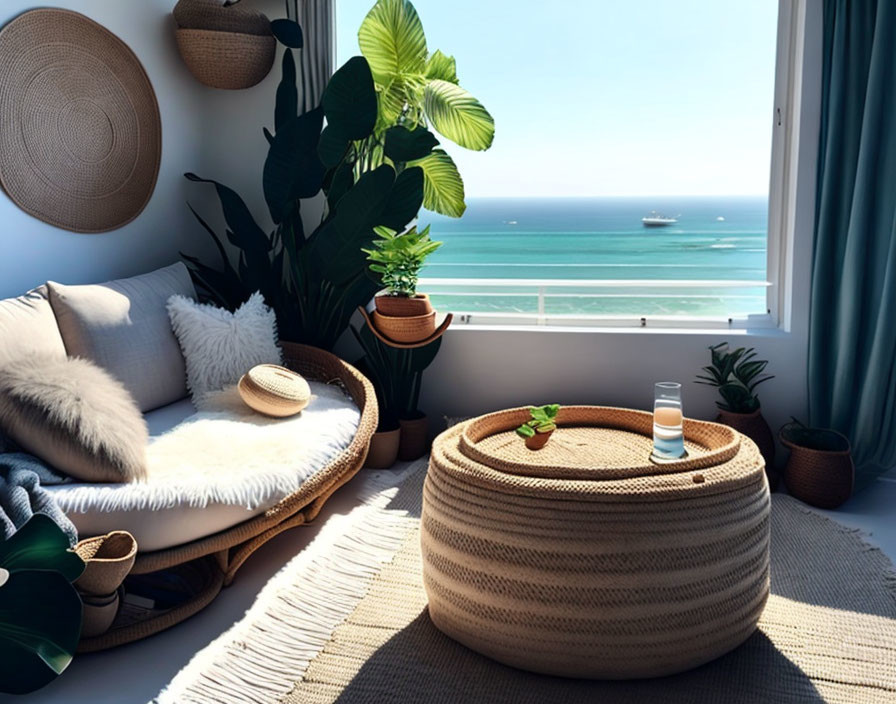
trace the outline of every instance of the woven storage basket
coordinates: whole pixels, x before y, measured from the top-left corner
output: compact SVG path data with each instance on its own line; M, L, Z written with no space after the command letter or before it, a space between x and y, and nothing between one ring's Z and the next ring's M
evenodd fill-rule
M832 430L823 431L839 439L844 447L840 450L821 450L796 444L781 434L781 444L790 449L790 454L785 469L785 482L789 493L803 502L820 508L831 509L836 508L850 498L853 488L855 470L849 442L845 436Z
M272 417L287 417L297 414L307 406L311 397L310 385L300 375L284 367L272 364L263 364L254 367L240 379L238 386L239 393L244 402L255 411Z
M769 496L762 458L754 443L723 425L685 420L687 459L662 467L649 464L651 414L596 406L562 408L551 442L539 452L528 451L513 429L529 417L527 407L485 416L447 430L435 440L425 485L421 531L424 582L429 599L429 615L440 630L471 648L509 665L551 675L597 678L632 678L662 676L695 667L737 647L754 631L768 595Z
M225 8L219 0L179 0L173 12L177 25L176 39L181 56L192 74L203 84L213 88L235 90L248 88L255 85L265 78L272 68L276 50L276 41L271 32L269 20L261 13L235 6Z

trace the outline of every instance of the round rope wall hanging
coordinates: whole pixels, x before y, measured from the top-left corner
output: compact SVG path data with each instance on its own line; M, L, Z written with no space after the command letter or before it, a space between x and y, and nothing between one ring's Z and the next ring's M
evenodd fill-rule
M0 184L12 200L27 213L58 227L77 232L103 232L118 228L137 217L151 197L157 178L161 154L161 123L156 97L147 74L130 48L105 28L81 14L66 10L40 9L25 12L0 29Z

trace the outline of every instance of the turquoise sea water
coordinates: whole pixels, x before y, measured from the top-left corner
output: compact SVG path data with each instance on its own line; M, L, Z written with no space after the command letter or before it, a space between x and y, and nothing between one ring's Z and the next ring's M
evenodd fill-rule
M697 280L762 282L766 281L767 197L658 197L550 199L470 199L464 217L458 220L424 213L420 224L432 223L432 237L445 242L426 265L422 277L459 279L620 280ZM545 312L557 314L739 316L766 311L766 292L761 286L724 287L647 287L637 285L621 287L546 287ZM537 312L536 287L488 288L466 285L428 286L440 308L458 311ZM661 228L644 228L640 219L652 211L679 218L677 224Z

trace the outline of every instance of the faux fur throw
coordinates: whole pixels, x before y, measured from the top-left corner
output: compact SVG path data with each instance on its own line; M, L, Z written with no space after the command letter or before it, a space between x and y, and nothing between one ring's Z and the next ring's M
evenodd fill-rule
M40 355L30 358L22 358L0 369L0 428L21 447L64 473L85 481L126 482L146 477L145 453L148 434L145 422L134 400L121 383L88 360L73 358L64 359Z
M36 513L43 513L50 517L67 535L71 545L75 546L78 536L75 527L60 508L51 494L40 485L42 477L53 479L55 474L34 457L23 453L1 453L0 458L0 538L5 540L10 537Z
M298 489L302 483L322 469L351 443L357 431L360 415L358 408L339 387L311 381L312 400L302 414L278 420L257 414L245 405L234 386L207 396L204 408L167 432L151 439L147 452L148 476L146 481L125 485L72 485L53 487L53 492L65 512L155 510L180 506L203 507L216 503L243 506L250 510L264 510Z

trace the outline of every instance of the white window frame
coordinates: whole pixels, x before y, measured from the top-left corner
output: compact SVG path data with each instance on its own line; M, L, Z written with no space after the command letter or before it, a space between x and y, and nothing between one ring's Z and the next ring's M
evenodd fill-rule
M579 281L514 280L491 280L496 292L509 284L534 287L538 296L538 313L492 313L455 311L455 323L469 328L523 327L627 329L640 328L705 331L714 329L790 331L792 318L793 276L800 118L807 6L807 0L779 0L776 54L768 215L766 313L739 318L674 316L646 316L550 315L544 313L544 298L548 289L592 284L599 288L638 283L647 288L676 286L668 281L622 282L603 280ZM421 278L420 285L424 291L445 286L480 283L487 288L489 280L439 279ZM710 282L715 285L730 285L726 282Z

